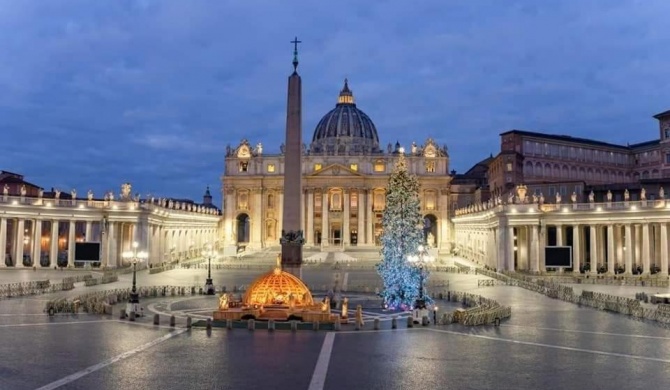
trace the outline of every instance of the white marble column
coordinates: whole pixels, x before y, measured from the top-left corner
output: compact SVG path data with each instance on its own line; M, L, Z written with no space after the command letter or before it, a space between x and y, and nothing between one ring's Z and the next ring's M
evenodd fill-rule
M305 232L306 242L306 246L314 246L314 192L313 188L308 190L307 207L307 228Z
M42 225L42 220L37 219L33 221L33 266L40 266L41 254L41 247Z
M16 245L15 246L15 251L14 262L15 266L22 266L23 262L24 245L25 225L25 221L19 218L17 221L17 233L15 236Z
M92 222L90 221L86 221L85 230L85 241L90 242L95 241L92 236Z
M363 189L358 189L357 197L358 201L357 208L357 219L358 223L357 232L357 246L366 245L365 224L365 216L364 214L366 209L365 206L365 195Z
M539 229L537 225L533 224L531 227L531 234L530 243L531 247L530 254L530 271L534 273L539 272L540 256L540 244Z
M573 228L573 271L576 275L580 273L581 261L581 233L580 235L581 225L574 225Z
M75 251L75 231L76 221L71 220L69 221L68 240L68 267L74 267Z
M608 224L607 227L607 270L608 274L613 275L615 272L615 262L616 264L615 255L615 247L614 228L612 224Z
M342 240L343 246L349 246L350 242L350 190L345 188L343 199L344 197L343 218L343 231L342 236L343 234Z
M507 266L505 267L508 271L515 272L515 265L514 236L514 227L510 226L506 230L506 238L507 242L506 249L506 254Z
M538 253L539 257L539 271L543 273L546 272L546 266L545 251L547 240L547 226L544 224L542 224L539 229Z
M306 199L305 192L304 188L301 192L300 205L300 224L301 222L300 228L303 232L304 233L306 229L306 223L305 212L306 206L305 208L306 203L305 201Z
M322 218L321 246L328 246L329 242L328 207L328 190L324 189L322 193Z
M598 227L594 225L590 225L590 273L597 274L597 269L599 260L598 247L599 238L598 235Z
M253 203L251 226L251 232L250 243L252 247L257 248L261 248L263 224L264 226L262 215L262 189L258 188L252 191L252 199Z
M373 193L372 189L367 189L366 203L365 206L366 218L365 222L366 228L366 244L373 246L375 245L374 236L374 228L373 205Z
M660 270L659 274L663 276L668 276L668 233L667 224L663 221L660 225L660 266L661 270Z
M643 268L643 275L650 275L650 258L651 260L650 244L649 223L643 223L641 228L642 232L642 236L641 240L642 248L641 257Z
M57 262L59 249L58 241L59 239L59 222L60 221L56 220L51 221L50 256L50 266L57 266Z
M235 191L230 189L224 192L225 196L224 207L224 225L225 245L234 245L236 241L236 237L233 237L233 225L235 222L235 217L234 212L236 207L235 196ZM279 210L283 209L283 203L280 198L280 200L278 203ZM279 225L281 229L281 220L279 220Z
M118 250L117 245L118 226L116 222L108 222L107 235L107 259L106 259L108 267L118 267Z
M625 266L625 274L630 275L632 274L633 262L633 254L634 252L632 246L633 246L632 231L630 223L624 226L625 242L624 252Z
M6 253L7 225L7 219L3 217L4 218L0 218L0 268L6 267L5 261Z
M556 228L556 246L562 246L564 245L563 238L563 226L561 225L557 225Z

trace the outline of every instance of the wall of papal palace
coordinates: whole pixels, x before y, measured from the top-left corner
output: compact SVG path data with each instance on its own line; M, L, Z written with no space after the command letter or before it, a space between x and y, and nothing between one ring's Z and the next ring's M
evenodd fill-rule
M122 253L131 249L134 241L138 242L138 249L149 253L148 265L158 264L199 257L208 243L215 249L220 246L219 233L220 216L218 210L180 202L123 200L63 199L0 195L0 247L4 252L0 267L33 267L75 266L75 242L97 242L101 244L101 266L113 268L125 265Z
M458 210L453 220L455 232L455 247L458 255L499 270L538 272L545 272L545 246L571 246L573 255L573 272L616 274L614 273L668 276L668 225L670 221L670 201L663 199L614 202L562 203L544 204L511 202L505 205L498 199L485 204Z
M385 203L385 194L388 178L375 179L356 177L342 178L322 177L305 180L301 197L302 205L301 226L304 233L306 247L333 247L374 246L378 245L382 230L381 219ZM265 179L265 186L258 186L259 181L247 183L238 180L232 185L228 184L224 185L224 234L227 246L244 246L253 249L278 246L281 233L283 194L281 180L270 181ZM422 186L421 199L421 214L430 220L431 244L440 248L447 248L449 240L448 208L449 204L448 190L435 183L424 182Z

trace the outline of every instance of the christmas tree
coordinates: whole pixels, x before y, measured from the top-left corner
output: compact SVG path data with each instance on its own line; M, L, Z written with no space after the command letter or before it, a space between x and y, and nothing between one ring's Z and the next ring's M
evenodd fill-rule
M420 211L419 184L416 177L408 173L405 157L401 154L389 179L386 195L385 207L382 218L383 232L381 236L381 261L377 266L377 270L383 282L384 288L381 293L385 306L392 309L409 309L414 305L420 294L420 286L422 282L421 271L424 276L423 281L426 281L427 273L408 261L408 257L417 254L419 246L423 244L423 236L422 227L423 221Z

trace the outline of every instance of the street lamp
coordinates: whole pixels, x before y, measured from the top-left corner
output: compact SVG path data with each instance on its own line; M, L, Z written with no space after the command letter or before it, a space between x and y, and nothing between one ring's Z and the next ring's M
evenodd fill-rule
M206 281L205 287L206 295L215 295L215 287L214 287L211 275L211 259L214 253L211 244L205 244L205 249L202 251L202 255L208 257L208 277Z
M425 299L423 294L424 274L424 265L427 263L433 263L435 260L435 258L429 254L427 248L420 244L417 249L418 251L416 255L412 255L408 256L408 261L412 264L418 265L419 269L420 282L419 289L419 296L415 304L415 308L420 310L426 309Z
M127 307L127 313L134 312L138 315L139 313L139 294L137 293L136 282L136 266L138 262L148 258L148 253L144 251L138 251L139 244L135 241L132 245L132 250L123 252L122 254L122 258L130 260L133 266L133 272L132 287L130 296L129 301Z

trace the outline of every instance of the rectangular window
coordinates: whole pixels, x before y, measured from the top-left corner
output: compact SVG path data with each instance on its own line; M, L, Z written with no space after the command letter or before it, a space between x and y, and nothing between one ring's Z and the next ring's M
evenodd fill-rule
M385 170L385 165L383 160L377 160L374 165L374 171L377 172L384 172Z
M513 169L513 164L510 162L509 161L506 165L506 168L508 172L511 172Z
M426 172L430 173L434 173L435 171L435 161L427 161L426 164Z
M670 164L670 153L669 153L667 154L666 155L666 164Z
M357 201L358 195L356 192L352 192L350 196L350 205L351 209L357 209L358 207L358 203Z
M239 172L247 172L248 170L248 161L241 161L239 167Z
M318 171L322 169L322 164L320 163L315 163L314 166L314 171Z
M315 210L321 210L322 204L322 194L320 193L315 193L314 196L314 206Z
M270 173L274 173L275 171L275 164L268 164L267 168L267 172Z
M353 163L351 164L350 165L350 169L353 171L358 171L358 164L354 163Z

